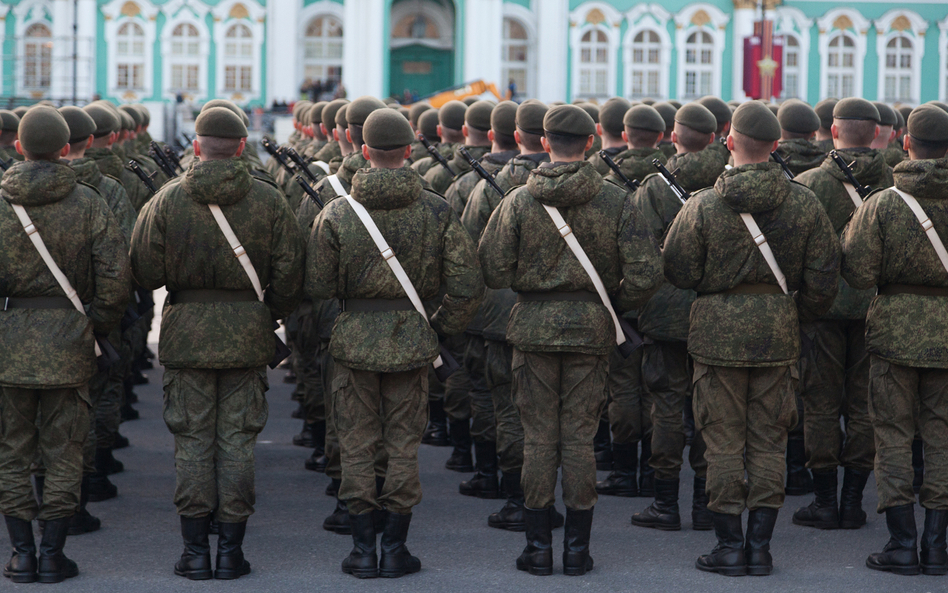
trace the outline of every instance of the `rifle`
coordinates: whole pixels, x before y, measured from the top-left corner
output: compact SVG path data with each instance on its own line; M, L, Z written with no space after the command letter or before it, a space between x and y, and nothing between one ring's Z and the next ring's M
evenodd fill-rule
M466 148L462 146L459 151L462 156L466 159L476 173L501 196L505 195L504 193L495 181L492 175L486 171L480 163L470 154Z
M641 185L638 180L629 180L621 171L618 165L605 150L600 150L598 153L600 157L620 180L634 193Z
M166 144L163 148L165 156L167 157L169 161L174 167L182 172L184 172L183 168L180 164L179 158L173 148Z
M189 135L183 132L182 131L182 135L189 145L193 145L193 137L187 136Z
M848 166L836 150L832 150L829 154L836 164L840 169L854 188L859 196L864 200L872 193L873 189L863 185L857 180L851 168L855 161Z
M154 184L153 177L144 172L136 161L130 160L126 166L136 174L149 190L153 196L158 190Z
M793 180L795 176L784 159L775 151L771 153L771 157L781 166L785 175L789 180Z
M305 193L322 209L324 205L319 196L318 192L299 175L296 175L295 178L296 182L300 185Z
M261 140L261 144L265 149L279 164L281 166L289 172L293 172L293 169L281 153L279 147L275 146L271 140L265 136Z
M4 171L8 170L15 160L15 159L12 158L6 161L0 159L0 168Z
M418 132L417 137L432 157L443 167L447 170L452 177L455 176L455 172L453 171L444 157L426 138L422 132Z
M149 146L149 153L161 169L169 178L173 178L177 176L174 168L167 159L160 147L155 141L152 141Z
M674 173L670 172L660 160L656 158L652 162L663 178L666 183L672 190L683 204L690 198L690 193L685 190L677 181L675 175L681 170L677 168Z
M308 168L307 164L295 149L288 147L283 150L283 151L296 165L299 170L303 172L312 184L318 183L318 179L316 177Z

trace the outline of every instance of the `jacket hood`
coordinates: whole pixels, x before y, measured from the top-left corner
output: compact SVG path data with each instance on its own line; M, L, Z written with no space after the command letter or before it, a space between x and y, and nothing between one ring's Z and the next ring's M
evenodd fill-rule
M221 160L203 161L195 160L184 176L182 187L192 199L201 204L211 204L228 205L236 203L245 197L252 189L253 180L245 163L236 157Z
M94 148L86 150L85 155L95 161L100 170L103 174L110 175L116 178L120 178L124 167L123 162L119 156L109 148Z
M26 206L38 206L58 202L65 198L76 188L77 178L75 171L64 161L55 162L45 161L25 161L13 164L3 175L0 185L4 193L4 197L11 203Z
M948 199L944 189L948 183L948 157L939 159L923 160L908 160L900 163L893 169L893 175L896 187L918 198L933 199Z
M790 195L791 187L779 164L770 162L739 166L726 171L715 182L714 187L728 207L739 213L755 213L769 211L779 206Z
M93 186L98 187L102 178L102 173L94 160L88 157L72 160L69 164L76 174L78 180Z
M483 160L500 167L502 166L519 154L519 150L510 150L494 153L489 153L483 157Z
M819 166L826 156L826 152L821 147L806 139L789 139L780 141L777 151L792 169L796 168L803 170Z
M352 185L351 194L354 199L364 205L367 209L380 210L389 210L403 208L415 202L422 192L422 186L421 179L414 170L406 166L398 169L370 168L359 170L352 179Z
M656 172L652 160L657 158L661 161L665 161L665 155L657 148L632 148L619 153L615 159L621 171L625 175L631 180L642 180L648 175Z
M852 163L850 166L856 178L864 185L879 189L879 182L884 180L885 171L888 167L882 152L876 149L854 148L838 149L837 152L847 164ZM847 178L830 156L827 155L820 167L841 182L848 182Z
M369 162L363 156L360 149L344 157L342 164L337 173L338 177L351 186L353 177L358 170L370 167Z
M583 204L589 202L602 190L603 180L592 164L586 161L579 161L549 166L539 167L530 172L527 182L527 187L533 197L541 204L556 207L567 207Z
M676 154L668 158L666 165L667 169L672 172L680 168L675 180L688 192L692 192L714 185L716 180L721 173L722 167L713 153L702 151L699 152Z

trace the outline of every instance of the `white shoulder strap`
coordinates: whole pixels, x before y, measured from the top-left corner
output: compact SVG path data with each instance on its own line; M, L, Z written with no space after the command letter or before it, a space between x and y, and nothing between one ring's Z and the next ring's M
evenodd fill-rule
M217 223L242 267L249 278L257 295L259 301L263 301L264 297L259 278L245 250L237 238L232 228L220 208L218 204L207 204Z
M330 172L330 168L328 164L326 162L322 161L314 161L314 164L318 166L320 168L328 175Z
M593 283L604 305L612 318L615 328L617 345L624 344L626 338L604 285L598 273L569 226L557 208L543 205L557 229Z
M850 198L857 209L863 205L863 201L853 185L847 182L844 182L843 185L847 192Z
M338 196L343 197L343 196L348 197L348 192L346 192L337 176L339 175L331 175L326 178Z
M29 238L67 297L80 314L86 315L85 309L74 288L51 256L44 242L23 206L18 204L11 204L18 218ZM99 345L95 342L95 353L97 357L102 355Z
M927 214L923 210L915 197L893 186L891 189L897 193L912 210L925 232L941 262L946 271L948 271L948 252Z
M785 294L788 294L788 289L786 279L776 260L772 250L752 215L748 213L741 213L740 215L766 262L775 276L781 288Z

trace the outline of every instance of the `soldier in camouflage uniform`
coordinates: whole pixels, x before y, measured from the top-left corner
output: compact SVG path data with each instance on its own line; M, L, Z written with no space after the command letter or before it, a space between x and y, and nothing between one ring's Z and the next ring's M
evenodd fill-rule
M330 351L336 363L332 382L333 412L341 448L343 473L339 496L347 502L354 546L341 569L357 577L397 577L420 570L420 561L409 553L405 545L413 508L421 499L417 452L425 426L428 365L438 357L438 336L461 333L472 318L483 296L483 283L473 244L451 209L438 195L424 189L416 173L404 165L414 137L409 124L397 111L376 108L364 121L362 155L370 167L357 171L351 179L352 199L365 206L422 299L434 301L439 294L445 294L429 322L418 314L347 199L330 201L317 218L307 250L306 294L314 299L344 298L343 310L333 329ZM388 467L381 493L376 490L376 449L380 446L388 453ZM381 560L377 559L374 509L388 511L381 539Z
M884 158L887 158L887 153L889 148L896 139L898 134L898 116L895 110L883 102L875 101L873 103L879 113L880 118L879 127L879 133L870 145L870 147L883 153ZM889 164L887 160L890 167L894 167L899 161L894 164Z
M291 113L292 117L292 123L294 130L289 136L285 145L295 149L299 147L302 137L300 117L313 103L305 99L294 102ZM264 165L265 169L271 176L275 178L281 169L281 166L274 156L270 156Z
M299 154L305 159L309 160L328 143L328 139L325 133L321 127L322 123L322 111L329 102L323 101L319 101L310 108L307 115L309 123L307 128L312 137L310 141Z
M801 328L811 346L803 351L801 392L805 410L804 421L805 444L809 468L813 474L815 499L811 504L798 510L793 517L794 524L825 529L857 529L866 524L866 515L862 508L862 494L873 466L875 450L868 406L869 362L865 344L865 318L875 290L854 290L841 279L839 293L831 309L817 320L808 320ZM832 130L837 151L846 163L851 163L856 179L864 185L879 188L892 186L892 174L881 152L867 147L878 134L878 110L872 103L860 98L848 98L836 103ZM862 202L836 163L828 156L819 167L799 175L796 179L813 191L827 213L835 231L840 234L852 214ZM841 465L844 469L842 489L837 503L837 468ZM845 433L840 426L840 418L845 419Z
M5 110L0 110L0 158L11 164L15 161L23 160L23 157L16 150L14 144L17 138L18 127L20 119L16 114L11 111Z
M605 152L614 160L626 149L626 144L622 137L623 127L622 120L625 114L631 106L628 101L620 97L614 97L606 101L599 113L600 118L597 124L597 134L601 139L601 150ZM599 174L604 177L612 173L605 161L599 156L598 151L587 158Z
M671 103L667 102L659 102L652 105L660 114L665 122L667 131L673 129L675 124L675 115L678 108ZM675 146L671 141L669 135L660 142L659 148L663 153L668 158L676 154L677 150Z
M825 158L826 152L812 141L814 135L819 129L821 125L820 118L810 106L804 102L796 99L791 99L782 103L778 111L778 120L781 126L781 138L779 142L777 152L784 160L793 174L797 175L814 168L819 167Z
M917 218L898 191L914 197L943 244L948 228L948 205L945 190L948 185L948 164L944 158L948 149L948 114L934 106L924 105L915 109L909 117L905 146L911 159L895 166L894 187L870 196L854 214L842 236L842 274L853 288L880 288L868 311L866 338L871 361L869 400L877 449L875 464L880 513L884 511L891 538L882 552L868 556L867 567L902 574L947 575L946 530L948 523L948 470L944 454L948 446L948 402L945 397L948 380L948 324L944 303L948 293L948 273ZM913 491L912 440L917 431L924 442L925 470L919 501L926 511L919 559L914 506L916 497Z
M248 517L254 512L254 444L268 417L266 365L274 356L273 321L291 313L301 300L303 251L298 226L282 195L270 185L251 177L246 163L239 158L248 132L234 112L220 106L203 111L196 121L195 161L181 179L162 189L141 213L134 231L131 252L135 279L150 291L166 285L169 293L163 312L159 351L164 368L164 420L175 437L176 499L185 549L174 573L195 580L212 578L235 579L251 571L241 549ZM212 214L211 205L218 206L232 228L266 292L262 302ZM211 570L208 534L212 512L220 525L216 570Z
M597 104L589 102L581 102L576 105L584 110L593 120L596 125L598 126L600 122L600 110ZM587 159L598 153L603 147L602 140L597 126L597 128L593 135L594 139L592 146L585 151L584 156Z
M831 129L833 124L833 112L838 101L836 98L827 98L817 103L814 109L820 120L820 126L816 133L814 143L822 150L827 153L834 149L834 141Z
M4 304L0 317L0 359L5 361L0 370L0 419L4 425L0 451L0 511L4 515L14 554L2 573L15 582L58 582L78 574L77 565L62 554L71 518L79 509L84 444L89 435L90 407L88 384L95 371L94 336L107 336L119 323L129 296L130 279L128 245L114 216L95 189L78 182L74 170L56 160L68 154L70 129L60 114L50 107L35 107L20 121L17 148L27 159L6 171L0 181L0 236L4 236L4 248L0 253L0 297ZM22 206L52 257L87 309L87 314L77 312L26 233L12 206ZM39 507L30 482L30 465L38 455L47 473ZM38 562L31 521L37 518L46 522Z
M489 288L512 288L519 295L508 322L507 339L512 345L513 397L524 427L524 460L522 480L525 493L527 546L517 562L518 569L540 574L552 574L551 517L557 473L562 464L564 501L567 508L563 573L580 576L593 568L588 543L596 500L593 439L604 404L609 354L615 346L615 328L590 279L564 241L542 206L562 208L562 214L603 280L607 292L615 295L620 309L634 309L644 303L661 281L661 259L655 243L622 191L604 182L592 165L584 161L584 152L593 144L594 121L578 107L565 105L550 109L545 116L543 145L554 161L531 171L526 185L509 193L492 215L479 241L479 254Z
M722 173L725 169L724 165L730 162L731 156L723 141L726 138L729 131L732 113L731 109L724 101L717 97L711 96L704 96L696 102L703 105L714 115L716 122L715 140L708 145L706 158L710 158L710 154L714 155L720 164Z
M465 114L468 106L459 101L449 101L438 110L438 119L437 136L442 140L435 146L445 159L452 159L454 155L455 145L464 143L465 139L462 131L465 121ZM441 168L438 162L432 157L428 156L412 163L411 167L424 178L430 170Z
M837 290L839 247L829 220L808 189L788 181L777 164L768 162L781 134L777 118L761 102L747 102L735 111L727 146L735 157L735 167L720 176L713 187L694 194L683 207L667 232L664 248L666 278L678 288L696 290L699 295L692 307L687 349L694 359L694 403L696 423L707 446L707 488L718 544L710 554L698 558L696 568L728 575L769 575L773 568L769 545L778 512L784 501L784 477L787 433L796 422L795 388L800 345L798 319L813 319L828 309ZM767 240L792 296L785 294L741 217L749 212ZM741 515L745 508L750 510L746 538L742 528Z
M409 109L409 122L416 136L422 130L420 122L420 118L424 113L433 109L429 103L425 102L416 102ZM411 146L411 154L408 160L410 164L413 163L429 155L423 143L416 139ZM438 139L426 138L433 143Z
M437 166L430 169L424 176L434 191L447 197L448 189L454 181L472 169L466 158L460 154L459 148L462 144L474 159L479 160L491 151L491 143L487 136L490 129L490 117L494 104L488 101L479 101L466 108L464 124L461 129L464 141L455 146L453 153L448 160L453 174L443 167ZM451 204L458 213L463 212L464 203ZM462 194L454 201L463 200L466 196Z
M124 151L116 144L127 132L124 128L122 116L111 105L104 101L91 104L84 108L97 123L97 130L92 146L85 152L86 156L94 160L103 174L112 176L120 180L125 190L129 200L136 212L149 200L151 196L149 191L135 173L126 167L127 159L123 161Z

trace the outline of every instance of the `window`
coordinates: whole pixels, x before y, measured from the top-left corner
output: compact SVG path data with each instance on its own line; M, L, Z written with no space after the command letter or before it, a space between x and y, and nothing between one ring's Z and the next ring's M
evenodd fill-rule
M839 34L830 40L826 66L827 76L826 94L830 97L848 97L854 95L855 87L855 42L848 34Z
M325 83L329 81L331 85L341 80L343 49L343 28L340 20L330 15L321 15L311 20L306 29L304 43L304 78Z
M224 90L231 92L253 92L253 60L254 46L251 30L244 24L235 24L228 29L225 35L224 52Z
M24 48L24 73L23 84L25 88L37 90L49 90L51 83L52 39L50 28L43 24L37 23L32 25L26 30Z
M654 97L661 97L661 87L662 70L661 59L662 49L659 35L654 30L644 30L637 33L632 40L631 55L631 98Z
M713 93L713 82L715 63L714 53L715 49L712 36L704 31L696 31L687 37L685 47L685 81L684 98L695 98L708 95Z
M505 18L504 23L502 56L503 66L502 81L509 86L514 85L515 95L512 99L527 96L532 96L533 92L532 85L532 70L531 63L533 59L529 36L526 29L519 21L512 18Z
M173 28L171 38L170 49L171 71L170 90L175 93L182 92L196 92L200 90L202 55L200 33L196 26L190 23L180 23Z
M890 103L897 102L914 103L918 99L913 97L913 71L914 49L912 40L904 35L897 35L887 42L885 52L884 75L884 101Z
M145 67L145 33L141 26L134 22L126 22L119 27L115 41L117 70L116 89L139 90L144 89Z
M605 32L599 29L592 29L583 34L580 41L579 94L584 97L607 97L611 94L609 88L610 52L608 38Z
M801 88L801 49L799 41L795 35L785 35L783 49L783 86L781 99L796 98L801 98L802 93Z

